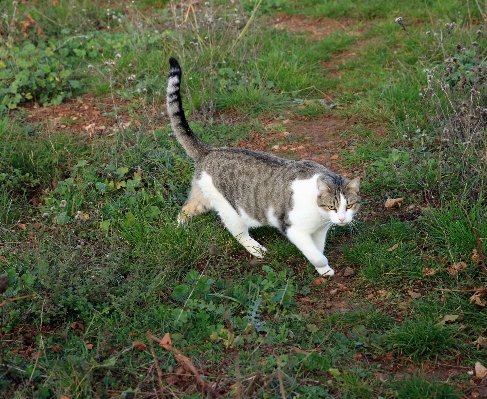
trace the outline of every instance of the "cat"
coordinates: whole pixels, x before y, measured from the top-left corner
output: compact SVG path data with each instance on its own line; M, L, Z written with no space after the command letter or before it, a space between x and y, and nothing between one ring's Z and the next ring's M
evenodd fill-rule
M227 229L247 251L261 259L268 250L249 235L249 228L267 225L279 229L303 254L316 269L321 276L333 276L334 272L323 253L328 230L333 225L343 226L351 222L360 207L361 201L359 190L360 178L346 179L315 162L307 160L297 161L284 159L265 152L236 148L210 146L199 139L190 128L183 109L180 88L182 73L180 65L175 58L169 58L170 67L168 79L166 105L167 111L174 134L187 153L196 163L189 196L184 204L178 217L178 222L183 223L193 216L212 210L216 210Z

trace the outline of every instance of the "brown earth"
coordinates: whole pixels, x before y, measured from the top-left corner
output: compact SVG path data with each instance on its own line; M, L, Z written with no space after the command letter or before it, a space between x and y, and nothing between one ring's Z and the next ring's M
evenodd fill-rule
M330 35L338 31L343 31L353 35L359 35L363 33L363 30L354 29L356 21L349 19L343 19L337 20L325 17L317 18L297 15L293 16L283 14L276 18L272 24L273 28L285 30L294 33L302 33L313 39L321 39Z
M357 123L358 118L350 118L346 119L335 116L327 116L317 119L307 120L303 118L288 119L278 122L271 122L266 125L267 130L263 133L254 133L240 142L237 146L243 148L265 151L284 157L298 160L303 159L311 160L321 164L342 175L351 178L354 174L350 169L343 166L340 161L340 155L344 150L353 152L355 148L352 144L354 138L347 135L350 126Z
M127 113L127 107L131 102L128 100L105 98L97 98L89 94L85 94L76 99L70 100L65 103L55 106L43 107L39 107L31 105L24 109L30 114L27 117L27 123L42 123L48 131L53 132L57 131L65 133L68 132L84 137L94 138L100 136L115 134L119 130L123 130L129 127L131 118ZM121 111L116 112L117 108Z

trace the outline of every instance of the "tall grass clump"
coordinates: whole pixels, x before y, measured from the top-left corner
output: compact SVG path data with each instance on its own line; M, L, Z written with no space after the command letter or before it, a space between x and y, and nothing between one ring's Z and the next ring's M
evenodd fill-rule
M481 29L471 31L454 23L447 23L437 31L426 32L433 42L431 46L436 46L436 54L424 62L424 73L425 83L420 93L421 103L425 111L423 125L419 124L414 134L420 149L415 154L419 163L425 166L425 161L436 173L424 175L430 177L423 181L424 187L435 199L448 201L453 197L458 197L470 203L476 203L484 198L487 179L487 79L486 46L487 42Z

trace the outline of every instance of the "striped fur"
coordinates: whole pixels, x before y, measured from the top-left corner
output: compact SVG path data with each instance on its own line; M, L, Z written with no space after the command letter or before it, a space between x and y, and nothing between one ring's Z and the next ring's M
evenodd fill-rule
M175 58L170 58L170 67L168 80L166 101L167 111L171 122L172 128L178 140L190 157L196 160L208 153L210 147L201 141L192 131L186 119L182 105L182 101L180 93L180 88L182 73L179 63Z
M239 242L254 256L262 257L267 249L249 236L249 228L266 225L276 227L299 248L320 274L332 276L334 272L323 253L327 232L333 224L344 225L351 222L360 205L359 178L349 180L312 161L294 161L281 158L268 153L236 148L212 147L204 143L193 133L185 117L180 94L181 68L175 59L171 57L167 91L167 110L175 135L188 154L195 160L195 171L189 196L179 215L179 221L183 222L194 216L212 209L217 211L226 227Z

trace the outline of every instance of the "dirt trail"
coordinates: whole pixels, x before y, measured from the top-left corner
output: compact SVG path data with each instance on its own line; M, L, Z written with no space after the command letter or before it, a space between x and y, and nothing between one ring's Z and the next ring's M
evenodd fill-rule
M300 119L289 119L279 122L273 122L266 125L267 131L253 134L239 142L238 147L264 151L272 153L287 158L313 160L346 177L353 177L352 171L341 164L339 155L343 150L354 151L353 138L347 135L349 126L357 123L353 118L345 119L334 116L327 116L317 119L310 120Z
M105 98L99 98L86 94L59 105L55 106L43 107L28 106L24 109L30 114L27 117L27 123L41 123L50 131L70 132L81 137L93 138L100 136L109 135L115 133L120 129L125 129L129 127L131 118L126 109L130 102L129 100ZM114 112L117 108L120 112Z

